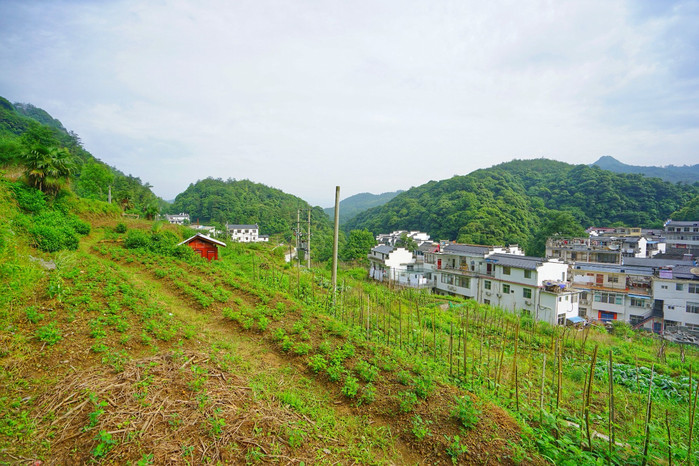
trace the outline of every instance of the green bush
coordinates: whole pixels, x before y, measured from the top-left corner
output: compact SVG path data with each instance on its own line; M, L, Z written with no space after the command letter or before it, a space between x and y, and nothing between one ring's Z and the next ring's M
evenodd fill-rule
M38 213L44 210L46 206L45 194L39 190L28 186L22 183L11 183L10 187L19 206L24 211L30 213Z
M121 222L117 224L115 228L115 232L121 234L126 233L127 229L126 225L122 222Z
M149 246L150 242L150 235L142 230L130 230L127 234L124 241L124 246L128 249L145 248Z
M73 229L77 234L84 235L88 235L91 230L91 225L88 223L75 216L70 216L70 223Z
M344 385L341 390L343 394L349 398L355 398L358 392L359 388L359 384L358 379L349 375L346 380Z

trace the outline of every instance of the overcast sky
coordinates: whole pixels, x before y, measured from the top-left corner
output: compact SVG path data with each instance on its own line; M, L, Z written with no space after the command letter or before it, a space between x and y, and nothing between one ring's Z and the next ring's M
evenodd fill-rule
M155 194L170 200L199 179L210 177L248 179L282 189L323 207L332 206L335 185L341 185L341 198L361 192L381 193L415 186L518 158L546 157L573 163L591 163L606 154L632 165L699 164L699 1L566 1L357 1L177 0L71 1L0 0L0 95L13 102L27 102L44 109L81 137L86 149L101 160L152 184Z

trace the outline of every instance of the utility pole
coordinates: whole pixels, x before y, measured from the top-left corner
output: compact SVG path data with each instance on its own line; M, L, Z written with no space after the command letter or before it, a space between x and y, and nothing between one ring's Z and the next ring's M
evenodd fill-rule
M332 269L332 281L333 303L334 307L336 299L337 283L337 273L338 251L338 241L339 219L339 206L340 186L336 186L335 202L334 217L334 239L333 246Z
M307 258L307 268L310 269L311 267L311 210L309 207L308 212L307 235L307 243L306 241L307 248L306 252Z
M299 268L300 266L300 234L301 236L300 227L300 209L297 209L297 216L296 237L296 242L297 264Z

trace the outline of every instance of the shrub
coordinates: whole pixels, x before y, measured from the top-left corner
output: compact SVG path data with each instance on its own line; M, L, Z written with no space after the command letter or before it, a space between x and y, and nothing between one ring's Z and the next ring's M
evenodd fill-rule
M427 436L432 435L430 431L429 425L433 422L429 420L425 421L419 415L415 415L412 419L412 431L415 436L419 441L423 440Z
M125 238L124 242L124 246L128 249L132 249L148 247L150 243L150 235L142 230L129 230Z
M91 225L88 223L78 218L79 217L72 216L70 219L70 223L73 228L75 232L81 235L88 235L91 230Z
M356 365L355 369L362 379L366 382L373 382L377 378L379 371L377 367L363 360Z
M434 380L427 376L421 376L416 380L414 389L417 396L423 399L426 399L433 392L434 388Z
M126 233L127 229L126 225L122 222L121 222L116 225L115 230L116 233L120 233L121 234Z
M406 413L412 412L415 406L418 402L417 396L414 392L410 391L406 391L398 393L399 407L400 411Z
M328 366L326 371L327 371L330 380L334 382L340 380L345 371L344 367L340 364L333 364Z

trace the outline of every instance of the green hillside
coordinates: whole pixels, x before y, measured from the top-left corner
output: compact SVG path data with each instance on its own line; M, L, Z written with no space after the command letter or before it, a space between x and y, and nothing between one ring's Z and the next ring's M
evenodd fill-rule
M120 206L123 211L152 218L158 213L163 203L150 189L149 185L143 182L137 177L125 174L99 160L83 148L77 134L66 130L62 123L43 110L30 104L13 104L0 96L0 167L13 177L21 176L26 170L28 159L34 157L34 163L46 163L57 155L66 158L69 175L66 179L66 186L70 185L75 193L82 198L107 201L109 186L111 186L113 202ZM44 160L38 160L36 155L42 155Z
M403 191L399 190L400 191L388 192L380 194L360 193L349 197L340 201L340 209L339 222L343 226L349 219L370 208L376 207L385 204ZM325 213L332 219L334 219L334 207L324 208Z
M297 221L297 208L306 210L312 207L305 201L275 188L247 180L227 180L208 178L192 184L183 192L179 194L168 209L172 213L187 212L193 222L223 224L229 223L238 224L259 224L261 234L279 235L289 240ZM332 227L331 222L320 207L313 207L311 212L312 246L313 255L320 260L329 258L332 252ZM307 214L303 212L301 222L307 221Z
M680 182L690 184L699 182L699 164L679 166L670 165L664 166L640 166L625 164L610 156L603 156L593 164L601 168L617 173L640 174L650 177L655 177L660 178L666 181L675 183Z
M494 244L516 243L528 246L531 253L542 253L534 246L544 227L563 212L577 223L573 225L577 230L581 226L621 224L648 227L657 227L696 195L699 188L693 186L677 185L641 175L616 174L593 166L575 165L544 159L531 160L517 160L442 181L433 181L406 191L384 205L364 212L347 222L347 229L367 229L375 234L400 229L427 231L433 238L456 240L467 243ZM549 234L564 231L545 231ZM559 222L564 228L567 222Z

